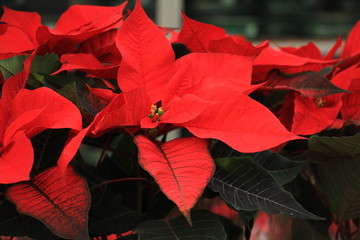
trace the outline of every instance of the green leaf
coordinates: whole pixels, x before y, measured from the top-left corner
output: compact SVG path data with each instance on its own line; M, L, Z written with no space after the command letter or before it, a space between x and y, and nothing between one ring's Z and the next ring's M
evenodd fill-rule
M339 223L356 217L360 217L360 174L359 176L360 168L360 154L350 158L348 156L333 158L329 156L322 156L323 159L327 159L326 163L316 165L315 170L317 171L320 184L325 194L331 212L335 214Z
M226 234L223 227L220 222L217 216L207 211L199 210L191 213L193 226L189 226L186 220L183 216L179 216L172 220L168 220L164 219L160 220L155 220L147 221L142 223L133 230L139 234L139 240L184 240L226 240Z
M89 222L89 230L90 234L101 235L120 234L131 230L141 222L143 221L144 216L130 209L123 206L119 201L111 200L103 200L101 205L93 207L90 211Z
M32 62L31 69L31 73L29 78L27 82L28 88L34 89L46 85L44 79L49 77L51 79L52 76L48 75L50 74L58 69L62 65L57 55L52 53L41 56L35 56ZM29 55L18 55L13 57L5 59L0 60L0 70L3 75L5 80L23 70L23 64L25 60Z
M97 112L96 111L87 100L85 94L80 88L77 84L76 82L71 82L67 84L62 88L57 91L59 94L63 96L69 100L77 106L81 112L89 114L94 116Z
M360 133L353 136L335 137L324 137L314 136L309 139L309 155L311 160L315 162L321 162L322 164L315 165L315 169L318 174L319 183L323 190L331 212L336 215L338 224L353 218L360 217L360 156L359 152L360 138Z
M256 153L241 153L231 148L224 143L219 141L215 145L212 151L213 158L221 158L237 156L238 157L251 157L251 159L265 169L277 180L280 185L283 185L293 180L302 170L306 163L305 161L293 161L277 153L272 152L268 150Z
M1 71L3 75L5 80L6 80L10 77L18 73L23 70L23 64L25 60L28 56L22 55L18 55L10 58L0 60L0 71Z
M250 154L254 161L262 167L266 169L276 180L281 186L293 180L302 170L306 163L307 162L292 161L285 157L279 154L268 151L264 151L258 153Z
M228 203L238 210L245 210L250 211L259 209L269 214L283 214L295 218L321 220L323 219L305 210L294 198L291 194L283 189L272 176L272 175L248 157L232 157L228 158L215 159L217 166L217 170L214 175L209 184L209 187L214 191L219 192L221 197Z
M49 53L47 54L42 56L36 55L32 63L31 70L32 73L37 73L43 75L48 75L54 72L61 67L61 63L57 55L53 53Z
M66 85L70 83L76 82L78 85L79 86L83 86L91 79L80 76L71 74L62 75L58 74L60 75L46 75L44 76L46 84L53 87L57 89L63 88Z
M360 133L353 136L335 137L329 137L311 136L308 143L309 144L310 156L314 161L325 160L341 157L350 158L360 153Z

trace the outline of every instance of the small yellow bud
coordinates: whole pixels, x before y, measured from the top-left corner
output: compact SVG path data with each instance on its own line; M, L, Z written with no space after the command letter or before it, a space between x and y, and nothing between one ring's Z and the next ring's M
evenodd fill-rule
M315 102L318 108L319 107L323 107L325 105L326 101L325 99L321 98L317 98L316 97Z

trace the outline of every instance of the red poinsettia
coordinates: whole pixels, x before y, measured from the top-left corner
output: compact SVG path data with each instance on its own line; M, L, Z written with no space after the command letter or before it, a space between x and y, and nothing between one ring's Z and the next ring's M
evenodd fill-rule
M251 57L220 53L193 53L176 60L171 45L161 30L147 17L138 0L136 7L118 31L116 42L122 56L118 76L118 84L123 92L118 95L99 113L88 127L76 135L67 145L59 161L59 165L65 168L85 135L96 136L112 128L129 126L137 127L139 135L134 139L138 147L140 164L151 173L165 194L177 204L185 216L189 219L189 213L211 177L214 170L214 164L208 152L204 138L216 138L243 152L255 152L270 148L299 137L287 131L274 115L265 107L252 99L247 95L257 87L251 85L252 61ZM175 127L184 127L196 136L190 139L182 138L163 143L157 142L153 137L160 135L164 130ZM193 150L193 145L199 146ZM199 176L195 181L193 176Z
M338 93L320 97L312 96L308 96L298 93L291 93L285 98L283 107L278 112L279 118L288 129L297 134L304 135L309 135L317 133L329 127L339 128L346 122L350 120L357 122L359 120L357 107L358 99L358 79L360 79L360 71L358 63L354 62L352 66L353 59L358 53L357 47L354 43L360 28L358 23L352 30L347 39L339 60L344 62L334 68L333 72L327 75L329 82L343 89L351 91L351 93ZM320 59L321 55L314 44L309 44L300 48L286 48L282 50L295 54L309 57L310 56ZM334 46L323 59L330 59L334 57L334 54L339 47L341 43L339 39ZM312 70L319 71L321 66L317 66L311 65L310 68L302 70ZM341 115L338 120L339 112ZM317 81L313 78L313 82ZM321 91L321 88L317 92Z
M0 101L0 173L0 183L12 183L20 181L28 180L33 163L33 148L30 139L42 131L50 128L55 129L62 128L81 129L81 116L79 111L75 105L65 98L48 88L40 88L33 90L23 89L29 76L31 64L34 54L24 62L24 70L8 79L4 84Z
M6 57L18 54L28 53L36 49L39 54L43 54L49 52L54 52L58 54L62 54L67 52L71 52L76 45L92 37L120 26L122 22L123 12L126 2L116 7L108 7L81 5L76 5L72 6L59 17L54 29L44 25L42 25L40 16L36 13L32 13L12 10L8 8L4 7L4 13L1 19L5 24L1 26L0 33L0 39L2 43L0 50L0 54Z

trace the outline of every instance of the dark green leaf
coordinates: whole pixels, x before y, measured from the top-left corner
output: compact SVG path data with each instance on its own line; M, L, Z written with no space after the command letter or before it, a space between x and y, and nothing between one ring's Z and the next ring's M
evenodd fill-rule
M315 169L318 174L319 182L324 191L331 212L335 214L339 223L356 217L360 217L360 156L359 152L360 134L348 137L324 137L314 136L310 138L309 143L310 156L311 160L315 162L318 161L323 163L315 165Z
M27 84L33 88L36 88L44 85L43 83L44 75L48 75L58 69L61 65L57 55L55 54L47 54L43 56L35 56L31 66L31 73L30 77ZM5 80L23 70L23 64L28 55L18 55L13 57L5 59L0 60L0 70L3 75Z
M300 93L306 97L324 97L332 94L350 92L340 88L333 84L325 77L321 73L317 72L308 71L289 75L283 73L275 69L270 72L267 78L267 81L263 88L276 89L281 89L292 90L296 91Z
M351 219L351 218L360 217L360 155L350 158L344 158L330 159L324 164L320 164L315 166L319 176L319 181L325 193L325 195L331 211L337 216L339 222Z
M335 137L326 137L314 136L310 137L309 142L310 158L315 161L324 160L341 157L350 158L360 153L360 133L353 136Z
M95 115L97 113L96 111L87 100L85 95L83 91L78 86L76 82L71 82L67 84L64 87L57 91L60 94L69 100L77 106L81 112L84 112L91 115Z
M89 226L89 230L90 234L106 235L115 234L120 234L132 230L136 226L143 220L144 216L130 209L125 207L118 201L112 200L113 201L105 200L100 205L93 207L90 211Z
M67 74L65 75L48 75L44 76L46 82L49 86L53 86L54 88L59 89L70 83L75 82L80 86L83 86L86 82L90 80L90 79L76 75L71 74Z
M23 64L27 56L23 55L19 55L9 58L0 60L0 71L1 71L3 75L5 80L14 75L18 73L23 70Z
M211 213L206 211L201 210L197 211L191 212L193 226L189 226L186 220L183 216L179 216L171 221L165 219L159 220L154 220L143 222L133 230L139 234L139 240L180 240L226 240L226 234L223 227L220 222L217 216Z
M291 181L300 173L304 166L306 162L292 161L285 157L279 154L268 151L264 151L258 153L250 154L253 160L262 167L266 169L277 181L281 186Z
M222 158L236 156L240 157L244 157L249 156L255 162L265 169L277 180L280 185L284 185L292 180L300 173L304 166L306 162L302 161L292 161L285 157L277 153L272 152L268 150L256 153L241 153L231 148L225 144L220 141L216 143L211 155L215 158Z
M238 210L245 210L250 211L259 209L269 214L279 214L279 213L296 218L321 220L321 218L305 210L293 197L289 192L285 191L267 171L256 163L252 161L249 157L231 157L227 158L215 159L217 166L217 170L214 175L209 184L209 187L214 191L219 192L221 197L228 203Z
M360 133L353 136L335 137L324 137L314 136L309 139L309 156L313 162L321 162L322 164L315 165L315 170L317 171L320 184L323 189L331 211L337 216L337 220L339 223L356 217L360 217L360 177L359 173L360 169L360 156L359 152L360 138Z
M34 60L33 60L31 68L31 72L36 73L43 75L48 75L54 72L59 68L60 68L61 64L57 55L53 53L51 53L41 56L35 56Z

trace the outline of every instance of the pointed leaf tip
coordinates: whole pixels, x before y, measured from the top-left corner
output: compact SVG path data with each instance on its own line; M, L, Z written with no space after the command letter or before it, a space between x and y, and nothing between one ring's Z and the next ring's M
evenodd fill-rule
M198 200L212 176L215 168L213 160L210 155L207 148L207 141L203 139L193 137L187 138L180 138L169 141L165 143L156 144L140 134L134 140L139 150L139 162L142 167L152 175L165 195L176 204L191 226L190 211Z
M223 200L232 205L237 210L247 210L245 211L261 210L269 214L283 214L295 218L317 220L324 220L324 218L317 216L306 210L296 201L292 195L281 187L271 175L271 174L248 157L231 157L229 158L223 158L215 159L217 166L217 170L209 184L209 187L214 191L219 193Z

